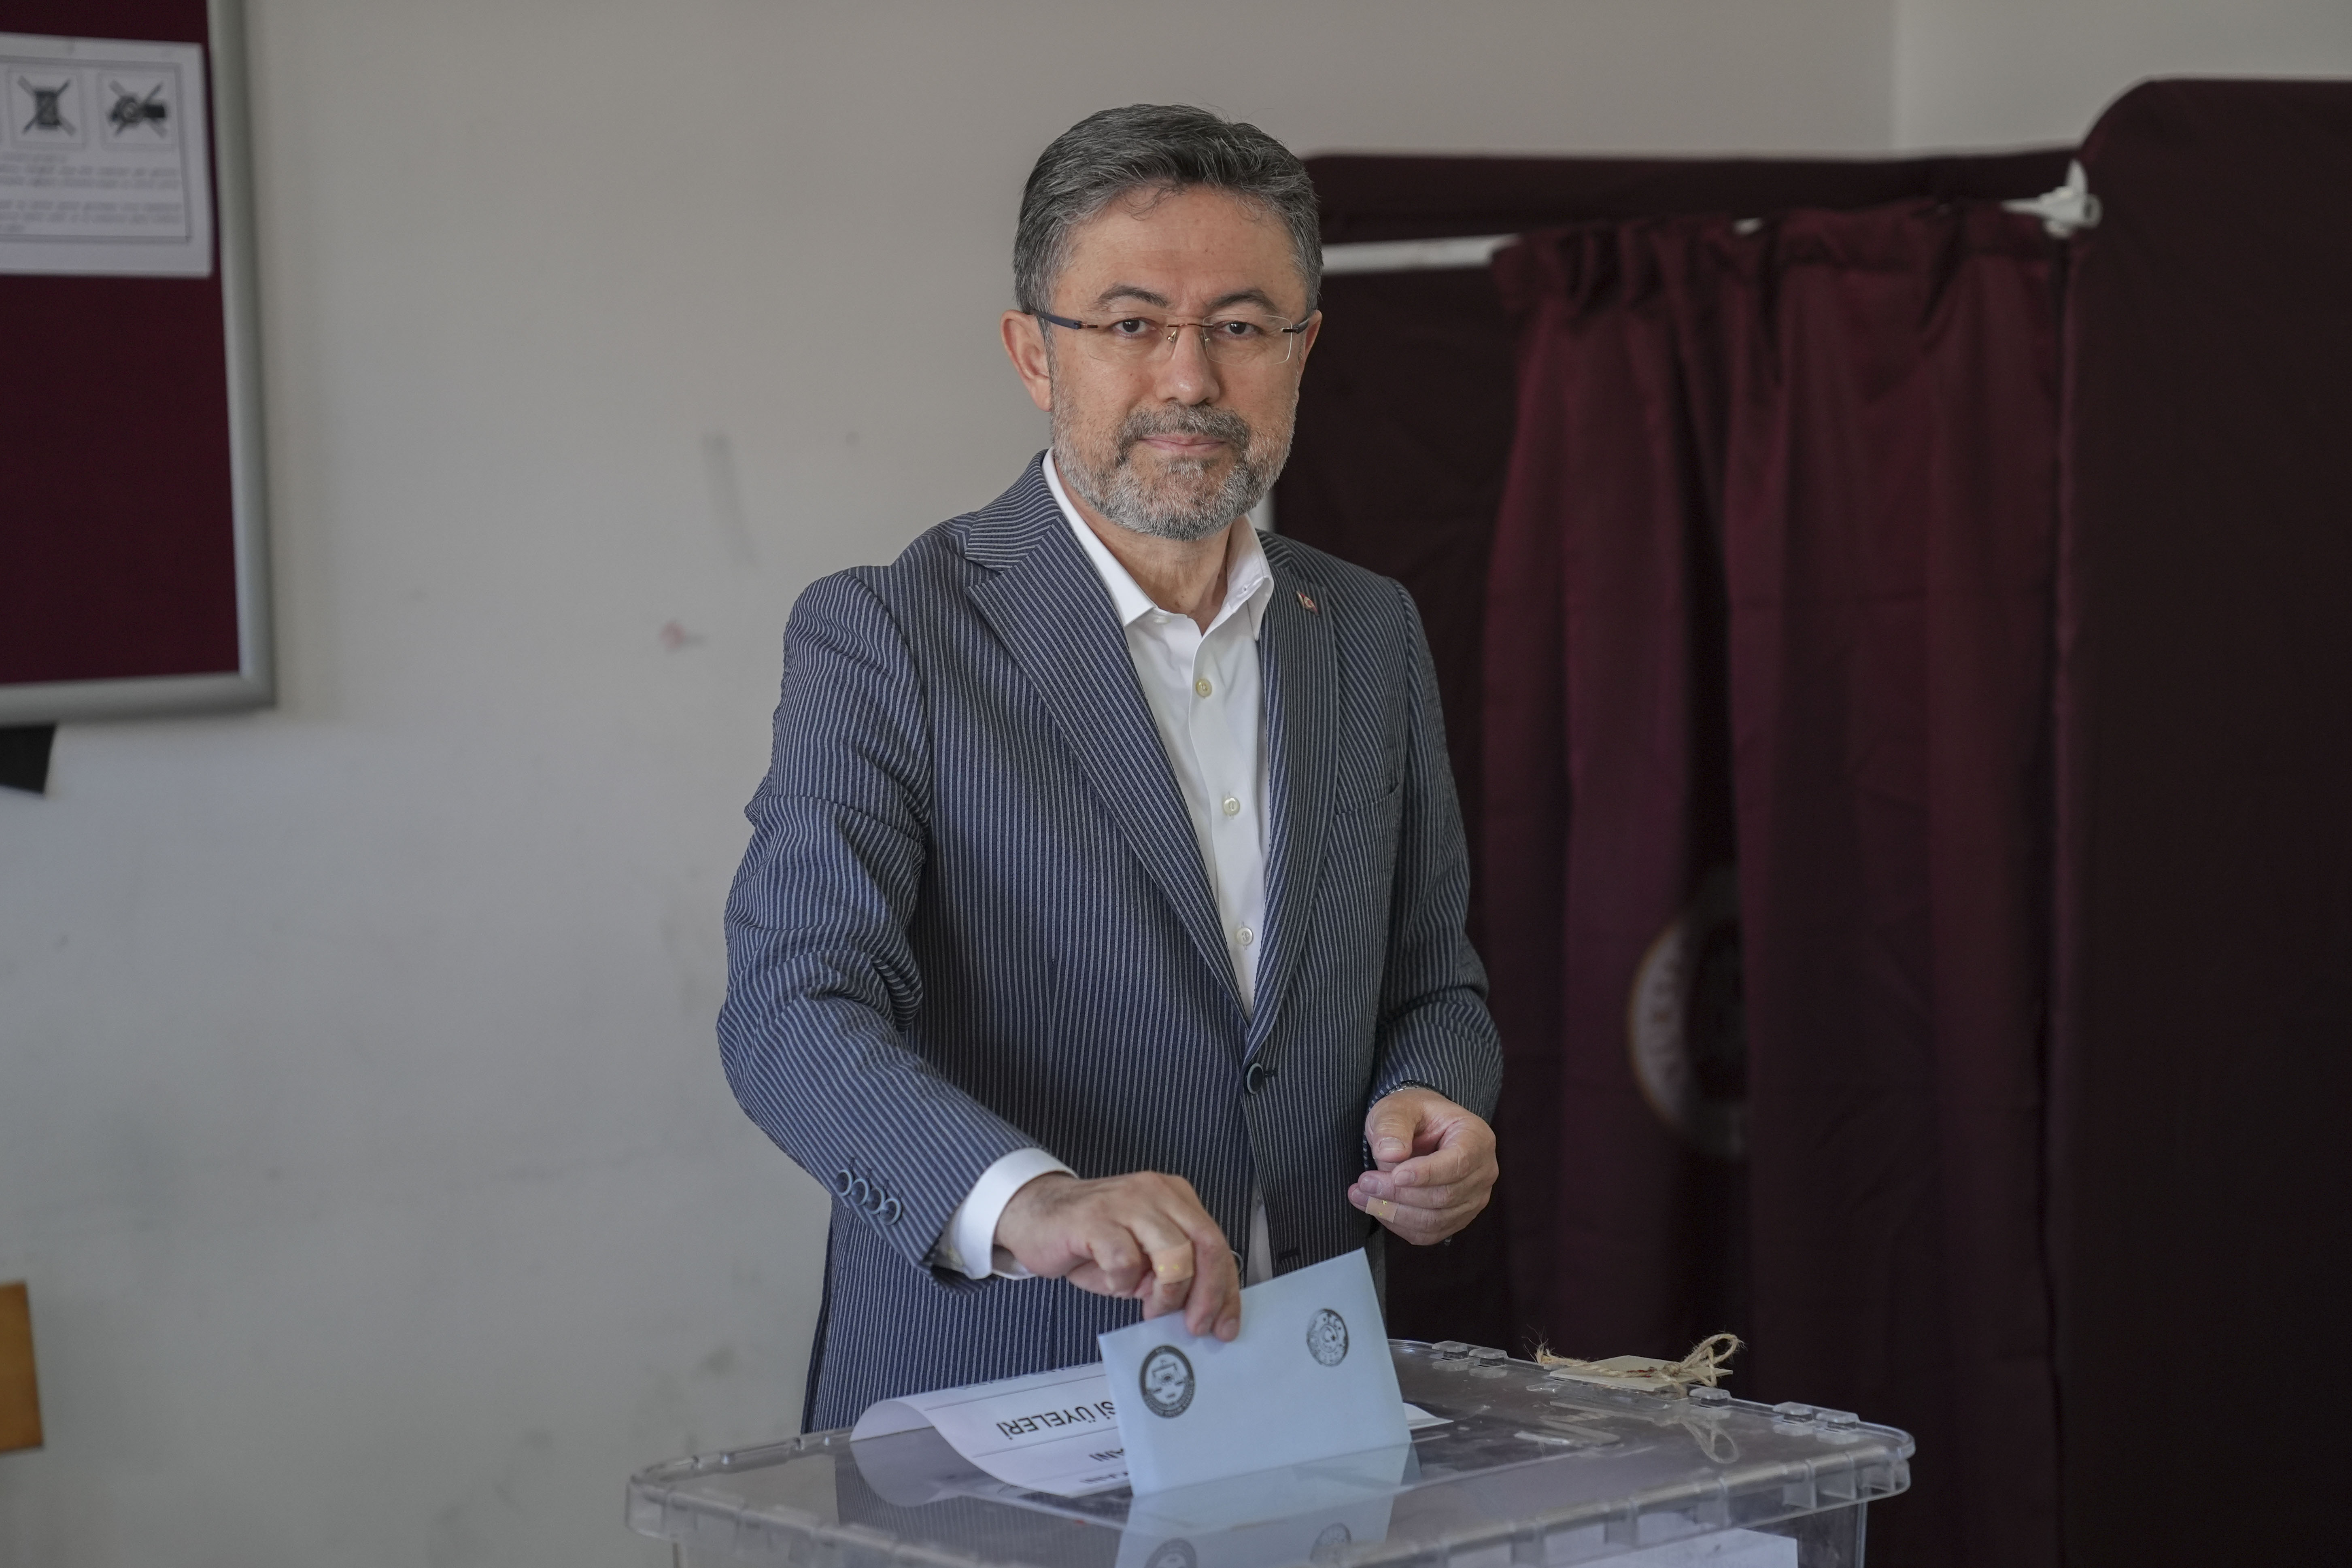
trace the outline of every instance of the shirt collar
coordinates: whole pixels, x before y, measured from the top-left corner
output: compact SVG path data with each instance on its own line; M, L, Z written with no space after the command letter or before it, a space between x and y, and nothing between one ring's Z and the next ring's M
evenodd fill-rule
M1087 556L1109 594L1122 628L1161 611L1077 511L1059 479L1051 450L1044 456L1044 474L1052 494ZM1254 525L1229 531L1225 599L1209 630L1237 615L1246 615L1250 637L1256 638L1273 585L1271 569Z

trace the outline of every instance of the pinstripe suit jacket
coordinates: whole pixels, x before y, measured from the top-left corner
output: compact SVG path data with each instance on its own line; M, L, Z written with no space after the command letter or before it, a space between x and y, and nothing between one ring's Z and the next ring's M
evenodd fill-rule
M1430 662L1414 609L1400 585L1276 535L1263 541L1276 585L1259 633L1270 778L1268 910L1254 1016L1240 1004L1200 851L1108 598L1034 462L992 505L931 529L888 567L849 570L811 585L790 616L772 767L748 809L755 832L728 902L730 985L719 1032L730 1082L752 1120L836 1194L807 1418L812 1429L849 1424L874 1399L1096 1360L1095 1334L1135 1321L1139 1308L1045 1279L971 1281L925 1264L949 1217L987 1165L1020 1146L1041 1145L1089 1178L1149 1169L1184 1175L1230 1237L1244 1235L1253 1184L1262 1186L1278 1272L1365 1246L1372 1227L1343 1194L1362 1166L1361 1121L1372 1100L1415 1081L1486 1115L1499 1089L1500 1057L1479 964L1465 936L1467 866Z

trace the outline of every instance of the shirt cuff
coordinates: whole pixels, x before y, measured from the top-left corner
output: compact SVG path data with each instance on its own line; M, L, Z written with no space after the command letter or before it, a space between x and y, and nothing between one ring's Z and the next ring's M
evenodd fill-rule
M1029 1271L994 1244L996 1227L1003 1211L1020 1189L1041 1175L1058 1173L1076 1175L1070 1167L1042 1150L1032 1147L1013 1152L995 1162L982 1173L964 1200L951 1215L930 1255L935 1264L977 1280L994 1276L1011 1279L1029 1278Z

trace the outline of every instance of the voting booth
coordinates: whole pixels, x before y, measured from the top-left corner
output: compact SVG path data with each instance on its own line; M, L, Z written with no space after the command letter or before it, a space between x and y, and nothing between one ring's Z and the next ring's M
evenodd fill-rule
M1150 1494L1118 1489L1070 1498L1015 1487L984 1473L929 1426L854 1440L847 1431L819 1432L758 1448L676 1460L643 1471L628 1483L628 1523L636 1532L673 1542L680 1563L959 1568L1020 1563L1044 1568L1280 1568L1298 1564L1487 1568L1611 1562L1631 1568L1854 1568L1864 1561L1866 1506L1908 1487L1912 1438L1845 1412L1741 1401L1717 1387L1657 1394L1564 1379L1496 1350L1398 1340L1389 1342L1400 1392L1415 1412L1408 1445Z

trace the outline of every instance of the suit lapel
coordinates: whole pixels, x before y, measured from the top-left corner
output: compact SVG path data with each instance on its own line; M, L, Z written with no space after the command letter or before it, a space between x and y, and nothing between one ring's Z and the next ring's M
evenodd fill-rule
M966 548L971 559L999 570L972 586L971 596L993 631L1035 688L1073 754L1130 845L1169 900L1198 950L1240 1006L1198 844L1108 595L1034 463L1024 481L987 510L971 517Z
M1336 655L1327 611L1307 609L1302 592L1319 602L1330 596L1299 575L1278 535L1264 541L1276 584L1260 627L1261 685L1265 695L1270 793L1266 933L1246 1050L1253 1057L1262 1047L1311 935L1310 922L1322 872L1326 821L1337 783Z

